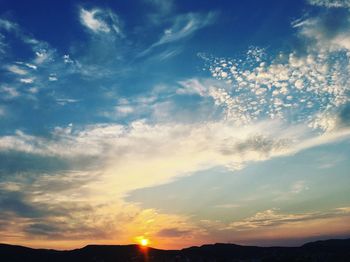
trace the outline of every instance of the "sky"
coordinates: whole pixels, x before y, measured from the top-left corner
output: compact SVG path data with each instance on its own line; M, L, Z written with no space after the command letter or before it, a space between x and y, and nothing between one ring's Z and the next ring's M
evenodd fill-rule
M350 0L293 0L197 1L154 0L38 1L0 0L0 242L34 247L63 249L81 247L87 244L131 244L147 238L151 246L171 249L218 242L265 246L274 245L296 246L312 240L350 237L350 56Z

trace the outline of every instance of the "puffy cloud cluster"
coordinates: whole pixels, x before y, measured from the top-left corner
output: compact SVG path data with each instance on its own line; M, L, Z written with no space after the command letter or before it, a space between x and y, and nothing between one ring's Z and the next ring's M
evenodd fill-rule
M182 83L187 90L191 90L202 96L212 97L216 104L224 108L227 119L234 121L239 125L243 125L264 119L283 119L288 122L293 123L307 122L311 127L329 131L337 127L339 110L349 102L349 96L350 84L347 76L350 70L349 54L345 33L340 33L330 38L325 35L319 25L319 18L299 22L293 26L299 28L301 36L311 41L306 54L299 54L294 51L290 53L280 53L275 59L267 59L263 49L253 48L248 50L246 59L216 58L204 54L200 54L206 63L206 68L214 78L223 81L220 87L212 83L209 88L199 82L191 80ZM313 46L313 41L319 43L320 48Z

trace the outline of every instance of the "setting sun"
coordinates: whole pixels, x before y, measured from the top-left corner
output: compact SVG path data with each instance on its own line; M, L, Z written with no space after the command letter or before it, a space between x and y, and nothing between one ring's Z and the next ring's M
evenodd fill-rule
M150 244L150 240L146 237L141 235L142 236L139 236L135 237L135 242L137 242L140 246L145 247L146 247Z
M148 246L149 242L149 240L144 238L140 240L140 244L143 246Z

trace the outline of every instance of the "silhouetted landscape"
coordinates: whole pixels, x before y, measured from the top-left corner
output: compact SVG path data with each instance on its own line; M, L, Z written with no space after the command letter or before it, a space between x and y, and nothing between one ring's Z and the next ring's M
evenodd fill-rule
M152 248L143 248L137 245L89 245L79 249L65 251L61 251L46 249L35 249L19 246L4 244L0 244L0 260L7 262L28 261L43 262L51 261L49 262L62 261L66 262L75 261L113 262L140 261L171 261L185 262L238 261L349 261L350 255L350 238L342 240L338 239L319 241L307 243L299 247L270 247L244 246L232 244L224 244L220 243L195 247L186 248L179 250L164 250Z

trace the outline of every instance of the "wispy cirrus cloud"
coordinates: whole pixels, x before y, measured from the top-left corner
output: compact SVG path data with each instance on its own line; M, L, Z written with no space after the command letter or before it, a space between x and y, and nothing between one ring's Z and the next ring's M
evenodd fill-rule
M188 37L198 30L213 23L215 17L215 13L211 12L205 15L193 13L183 14L185 15L180 15L176 17L172 26L166 29L165 29L164 33L158 41L152 45L154 47L168 43L177 41L184 38Z
M6 19L0 18L0 28L5 30L8 31L18 31L19 29L18 25L16 23Z
M216 13L214 12L210 12L206 14L192 13L182 14L178 15L173 18L172 26L165 29L159 40L154 43L148 48L139 54L139 56L143 56L147 54L156 47L159 46L175 42L185 38L189 37L194 34L198 30L207 26L211 24L215 21Z

